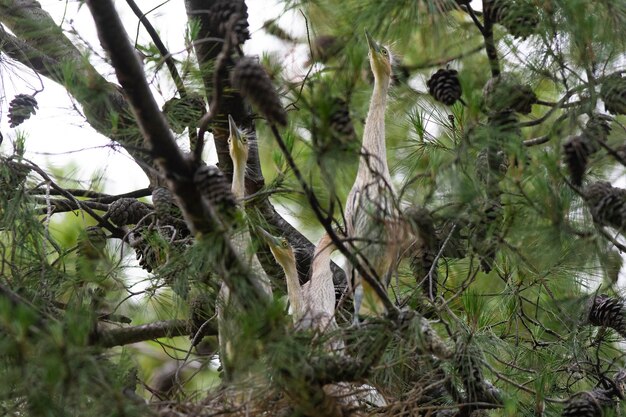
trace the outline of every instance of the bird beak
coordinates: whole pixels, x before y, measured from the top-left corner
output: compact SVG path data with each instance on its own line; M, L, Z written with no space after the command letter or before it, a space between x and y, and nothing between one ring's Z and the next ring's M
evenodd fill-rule
M230 136L240 142L242 141L242 135L240 131L236 125L231 115L229 113L228 117L229 125Z
M235 123L235 121L231 115L229 113L228 118L228 129L230 132L230 137L235 139L240 146L243 141L243 136L241 132Z
M379 52L380 48L380 46L371 36L367 30L365 32L366 39L371 53L372 52Z
M256 226L255 228L259 236L271 247L279 247L280 245L280 240L276 237L267 232L266 230L260 227Z

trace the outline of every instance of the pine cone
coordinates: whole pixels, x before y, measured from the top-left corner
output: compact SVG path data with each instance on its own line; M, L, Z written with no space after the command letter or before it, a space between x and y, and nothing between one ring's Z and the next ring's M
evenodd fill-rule
M618 73L607 76L602 84L600 92L600 97L604 102L606 110L613 114L626 114L626 78Z
M198 94L192 93L183 99L174 97L163 104L162 110L165 115L172 130L178 134L182 134L187 126L196 126L199 120L206 111L204 99Z
M606 142L609 134L611 130L611 123L613 120L613 118L607 115L601 114L593 114L588 120L582 133L590 139L601 142Z
M228 25L232 15L236 13L240 16L232 27L237 44L240 45L250 38L247 6L243 0L215 0L208 11L209 23L209 27L217 29L216 37L225 38L228 30Z
M605 326L613 329L623 337L626 337L626 305L622 299L610 297L604 294L601 294L591 298L588 303L589 307L588 319L589 323L595 326Z
M532 110L532 104L536 103L537 98L534 92L530 86L521 84L513 74L509 73L503 73L497 77L492 78L488 80L483 89L483 98L485 106L488 110L493 112L514 111L523 114L529 114Z
M232 224L235 218L237 207L237 202L231 190L231 186L226 178L218 167L206 165L201 165L196 171L194 178L194 182L200 193L214 208L217 214L229 224Z
M500 392L483 378L482 367L483 354L477 347L468 343L463 336L457 339L454 360L456 369L465 389L468 401L473 402L501 403Z
M521 131L518 125L519 121L518 116L513 112L515 111L510 109L497 112L490 113L488 117L488 126L494 131L498 133L504 132L508 133L511 132L515 132L516 136L521 135Z
M587 138L585 135L578 135L569 138L563 145L564 161L569 170L572 183L577 186L581 186L584 176L589 158L589 157L595 150L592 143Z
M562 413L562 417L593 417L604 416L604 409L609 409L614 407L614 403L607 391L602 389L595 389L591 391L577 393L571 396L565 406Z
M453 69L440 69L426 82L429 90L429 94L438 101L443 103L446 105L453 105L456 101L460 99L462 92L460 83L458 77L458 72Z
M342 98L336 98L333 104L333 109L329 119L330 128L340 139L351 140L356 138L356 134L350 115L348 104Z
M624 227L626 219L626 190L619 188L612 187L610 183L605 181L600 181L591 184L586 187L583 194L586 203L595 221L603 225L610 226L620 230Z
M505 27L514 37L518 37L524 39L534 33L539 21L538 9L531 3L526 0L486 0L484 4L484 10L486 18Z
M121 198L110 204L105 217L118 226L123 226L137 223L143 218L150 213L151 210L144 204L133 198Z
M36 113L36 109L38 108L38 104L36 100L33 96L25 94L18 94L9 104L9 109L8 114L10 125L12 128L16 127L22 123L32 115Z
M613 119L605 115L595 114L591 116L581 134L570 138L565 142L563 148L564 156L564 160L570 172L570 177L574 185L580 186L582 182L590 156L599 150L599 142L606 142L611 129L610 123Z
M148 272L151 272L161 264L158 259L156 250L142 237L139 235L133 239L129 239L131 245L134 249L136 254L136 258L139 263L140 267Z
M23 185L30 171L28 167L11 160L2 158L0 161L2 164L2 169L0 169L0 193L7 194L17 189Z
M263 115L267 118L269 123L276 123L285 126L287 123L287 115L281 103L278 95L268 75L256 58L248 57L242 57L231 71L231 83L233 87L239 90L240 94L254 104Z
M158 186L152 190L152 202L158 219L162 221L166 221L172 217L181 218L182 216L180 209L176 204L173 196L168 188Z

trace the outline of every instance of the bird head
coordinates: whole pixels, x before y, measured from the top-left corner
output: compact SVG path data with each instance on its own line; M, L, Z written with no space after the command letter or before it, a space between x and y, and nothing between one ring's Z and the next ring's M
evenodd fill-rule
M369 32L365 31L365 35L368 43L370 64L373 72L376 78L389 80L392 73L392 57L390 52L387 47L379 44L372 38Z
M286 238L273 236L262 228L257 228L259 234L269 246L272 253L277 262L285 269L289 266L295 265L295 256L292 248Z
M234 164L238 164L241 166L245 166L248 156L248 152L249 148L247 135L237 127L231 115L228 115L229 125L229 135L228 142L230 155Z

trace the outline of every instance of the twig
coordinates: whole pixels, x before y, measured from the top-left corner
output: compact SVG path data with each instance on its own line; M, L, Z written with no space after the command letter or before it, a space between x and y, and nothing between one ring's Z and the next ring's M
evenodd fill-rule
M78 200L71 194L55 183L47 174L47 173L32 162L25 159L28 163L26 166L37 172L45 181L49 183L52 188L58 191L58 192L69 200L74 202L80 209L85 211L92 217L99 222L99 224L109 230L115 237L123 236L123 231L98 215L87 205Z
M126 0L127 3L143 25L165 62L172 78L181 97L181 98L185 98L187 94L184 84L176 67L174 60L155 29L145 15L137 5L134 0Z

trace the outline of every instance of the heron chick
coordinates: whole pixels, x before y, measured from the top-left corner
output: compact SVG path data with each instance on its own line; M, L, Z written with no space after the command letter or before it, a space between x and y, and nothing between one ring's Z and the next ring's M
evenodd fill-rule
M304 312L304 316L301 323L301 328L313 328L323 331L327 329L335 329L338 327L334 317L336 300L332 269L330 267L330 256L336 249L331 236L326 232L318 242L315 249L311 269L311 279L303 286Z
M233 176L231 191L240 205L237 209L244 213L241 203L245 195L245 174L250 144L247 135L237 127L232 117L229 114L229 136L228 141L229 151L233 164ZM222 282L218 296L217 310L219 334L220 353L226 376L230 380L234 369L235 353L232 341L238 329L237 323L230 319L226 311L231 302L230 289ZM265 272L255 252L247 225L243 229L235 231L232 240L233 246L238 256L245 261L258 279L258 285L269 299L273 296L270 279Z
M357 176L345 204L345 215L348 237L352 239L359 260L366 260L370 271L386 291L389 279L397 262L405 237L406 232L400 221L400 214L395 204L395 193L387 161L385 137L385 114L388 92L391 80L393 59L388 49L374 41L366 30L366 37L369 49L369 60L375 81L365 125ZM381 315L385 313L384 303L370 284L357 271L355 278L354 304L355 308L355 323L360 315Z
M276 237L259 227L259 233L268 244L273 255L276 261L284 270L287 287L288 298L291 309L292 318L294 323L298 323L304 315L305 311L305 306L303 296L302 288L300 284L297 269L297 265L293 249L287 240L288 239Z

